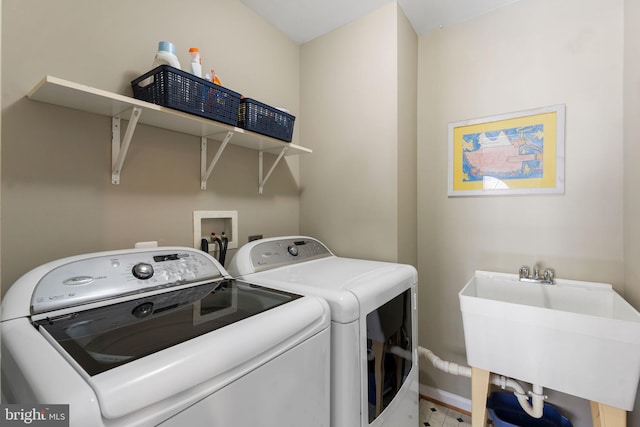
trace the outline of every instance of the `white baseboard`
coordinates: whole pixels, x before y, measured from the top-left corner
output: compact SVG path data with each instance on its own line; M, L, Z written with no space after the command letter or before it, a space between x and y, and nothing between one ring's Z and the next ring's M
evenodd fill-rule
M437 389L423 384L419 384L419 390L420 394L431 399L444 403L455 408L461 409L467 412L471 412L471 400L454 394L446 391Z

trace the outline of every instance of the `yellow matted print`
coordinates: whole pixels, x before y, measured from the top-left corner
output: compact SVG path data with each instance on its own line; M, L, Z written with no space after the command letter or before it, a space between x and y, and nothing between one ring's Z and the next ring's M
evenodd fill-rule
M546 193L564 193L564 124L565 108L563 104L554 106L449 124L449 196Z

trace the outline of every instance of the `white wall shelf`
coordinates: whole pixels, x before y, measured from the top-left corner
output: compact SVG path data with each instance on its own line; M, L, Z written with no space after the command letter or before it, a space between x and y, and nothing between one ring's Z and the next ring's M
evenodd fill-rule
M196 116L129 97L46 75L27 95L30 99L96 114L112 117L112 184L119 184L122 167L137 124L139 123L201 137L201 189L206 189L206 183L227 144L235 145L259 151L259 192L262 193L265 183L283 156L312 153L310 149L216 121ZM208 139L222 141L219 149L211 162L207 164L207 151ZM263 153L276 154L277 158L267 174L263 177ZM128 120L127 130L121 138L121 119Z

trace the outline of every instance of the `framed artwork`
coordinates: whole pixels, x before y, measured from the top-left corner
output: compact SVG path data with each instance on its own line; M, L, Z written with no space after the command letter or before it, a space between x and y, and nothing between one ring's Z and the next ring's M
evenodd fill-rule
M564 193L564 161L565 105L555 105L536 109L452 123L448 127L448 196L499 195L547 193Z

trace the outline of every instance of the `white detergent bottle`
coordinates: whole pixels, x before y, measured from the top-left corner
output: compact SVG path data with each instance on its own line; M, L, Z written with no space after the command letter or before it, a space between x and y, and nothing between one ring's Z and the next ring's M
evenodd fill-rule
M174 44L170 42L164 41L160 41L158 45L158 50L155 56L152 68L155 68L161 65L169 65L175 68L180 69L180 64L178 59L176 55L176 48Z
M191 54L190 72L197 77L202 78L201 56L198 48L193 47L189 49L190 56Z

